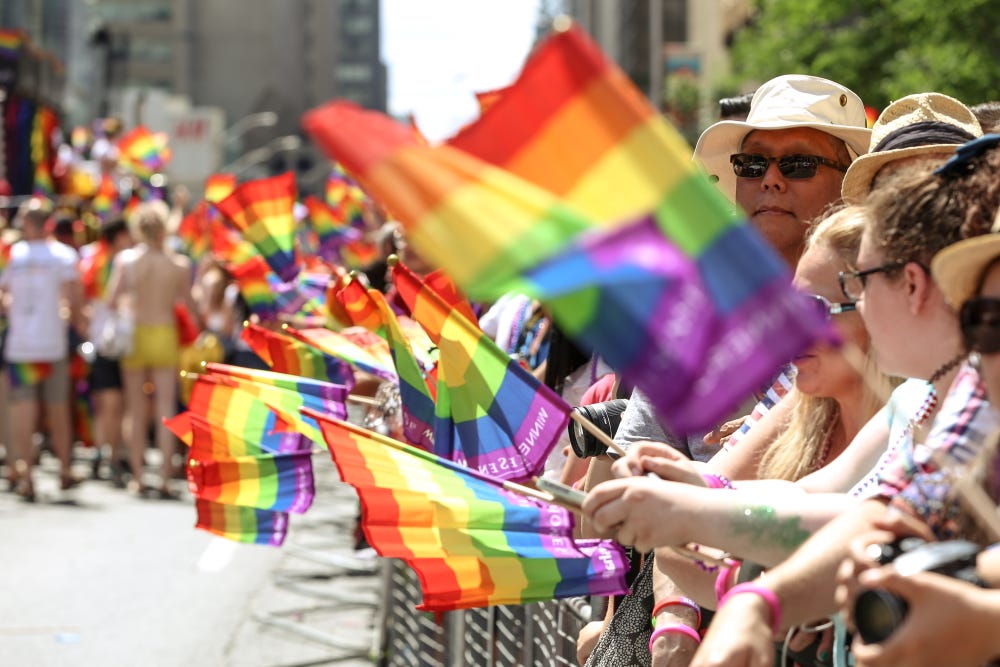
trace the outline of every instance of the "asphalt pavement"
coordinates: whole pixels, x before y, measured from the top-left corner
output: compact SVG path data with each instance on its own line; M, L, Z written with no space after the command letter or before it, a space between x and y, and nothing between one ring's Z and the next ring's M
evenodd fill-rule
M277 667L336 664L351 667L372 664L380 609L381 561L355 550L352 531L357 509L353 490L339 481L328 453L314 456L318 497L305 515L293 515L289 534L282 548L237 544L195 529L195 510L186 492L180 500L143 499L111 487L107 481L88 481L70 492L59 492L55 462L46 456L36 474L37 502L27 504L8 491L0 494L0 665L52 666ZM77 450L77 472L89 473L89 450ZM147 463L155 470L155 451Z

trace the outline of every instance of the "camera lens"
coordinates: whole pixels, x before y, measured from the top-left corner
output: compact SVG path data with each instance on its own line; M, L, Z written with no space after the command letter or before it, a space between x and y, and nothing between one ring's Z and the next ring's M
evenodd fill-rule
M859 635L866 644L879 643L888 638L904 620L908 611L908 605L905 600L887 591L878 589L865 590L859 594L855 602L854 612L855 622Z
M615 399L606 402L572 408L576 412L596 426L610 437L614 436L621 421L621 416L628 404L628 399ZM595 436L590 433L576 420L571 420L568 432L571 445L576 455L581 458L586 458L603 455L607 448Z

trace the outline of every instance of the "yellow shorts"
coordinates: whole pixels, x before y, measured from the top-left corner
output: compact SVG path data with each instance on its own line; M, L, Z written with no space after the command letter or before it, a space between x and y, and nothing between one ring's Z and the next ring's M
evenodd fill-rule
M176 368L179 363L179 353L180 349L178 333L175 325L144 325L138 324L135 328L133 350L131 354L127 355L121 359L121 364L124 369L139 369Z

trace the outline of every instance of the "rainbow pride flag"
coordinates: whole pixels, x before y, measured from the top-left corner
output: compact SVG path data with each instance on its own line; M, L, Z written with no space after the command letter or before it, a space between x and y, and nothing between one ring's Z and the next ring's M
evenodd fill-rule
M485 91L478 91L474 93L475 98L479 107L480 115L484 114L491 107L506 93L510 86L506 86L501 88Z
M153 174L163 170L172 157L172 153L167 144L168 140L166 133L154 133L144 126L137 126L119 139L118 144L120 163L132 170L137 176L144 180L148 180Z
M339 281L331 281L328 291L327 302L330 307L331 316L344 326L361 326L387 340L385 329L385 322L379 306L371 294L371 290L365 288L354 276L350 275ZM409 342L412 354L416 359L421 369L430 371L437 365L437 355L433 345L422 327L406 315L397 315L395 319L399 327L401 335Z
M6 366L9 384L9 388L13 389L38 385L50 375L53 369L52 363L46 362L8 362Z
M203 530L236 542L276 546L280 546L286 537L288 528L288 513L256 509L256 508L222 504L199 498L194 498L197 514L196 528Z
M327 310L325 302L325 289L330 278L329 274L325 273L321 274L313 273L301 269L297 277L288 283L282 283L273 275L272 289L274 293L278 314L286 316L296 323L305 320L325 323Z
M689 152L685 141L664 122L661 116L629 79L580 28L575 26L551 34L528 58L519 76L475 122L463 128L448 144L545 189L571 208L584 212L593 224L612 228L647 212L659 204L663 193L672 187L680 175L672 156Z
M553 194L448 145L433 147L420 144L410 130L381 114L364 110L348 102L335 102L305 114L303 125L328 155L335 155L364 184L365 188L407 227L407 237L430 263L445 268L461 286L487 286L494 295L503 293L520 271L555 253L571 239L592 225L586 217L559 201ZM484 289L483 300L494 298ZM481 296L468 291L473 299Z
M207 177L205 184L204 200L212 203L220 201L229 196L235 189L237 185L237 179L234 174L222 173L217 173Z
M353 336L323 328L308 328L300 329L289 327L283 331L290 336L329 355L340 359L361 371L392 381L397 380L390 351L384 339L363 331L367 335L365 343L360 343L360 336Z
M343 405L350 393L350 386L313 379L299 375L268 371L212 362L207 362L204 367L209 374L238 378L259 384L277 387L281 389L315 397L321 400ZM336 414L342 414L346 417L347 412L335 407Z
M404 437L412 444L429 451L434 451L434 439L433 430L435 410L434 395L427 378L416 358L410 343L403 332L395 314L389 306L381 292L373 289L368 291L372 302L378 310L386 339L389 345L399 381L400 397Z
M457 310L471 322L478 325L478 318L468 300L455 284L449 275L442 269L437 269L423 276L422 282L453 308Z
M574 28L556 35L538 49L521 77L481 119L497 143L489 150L486 130L475 143L478 130L466 131L443 149L418 149L407 138L407 130L378 116L338 103L307 114L306 128L376 196L385 196L420 252L447 270L472 297L485 300L511 290L542 300L564 332L611 364L627 382L644 390L676 435L709 430L754 390L768 383L776 370L830 330L791 287L788 269L693 163L683 139L657 115L636 115L638 103L626 88L596 83L582 88L546 79L544 87L563 91L567 109L585 108L595 112L574 116L529 114L514 102L534 63L549 59L566 64L562 71L584 73L596 82L613 70L583 33ZM565 145L570 153L592 136L604 142L600 154L566 158L566 169L551 165L565 154L535 141L558 125L573 128ZM533 180L529 183L512 173L484 165L460 146ZM617 118L633 129L612 132ZM537 89L540 103L553 97ZM567 184L553 182L557 173Z
M211 248L211 222L209 218L209 207L206 201L201 201L187 214L183 217L178 227L176 234L180 240L185 254L195 261L200 261Z
M51 168L48 159L39 160L35 166L34 172L32 194L38 196L49 198L53 198L56 191Z
M366 200L367 196L354 179L345 172L342 166L335 162L327 179L324 192L326 203L331 207L335 209L339 208L346 204L341 212L346 215L344 221L352 225L363 226L362 211L363 204Z
M603 543L601 557L596 559L579 549L572 539L573 518L565 509L505 490L503 482L409 446L352 425L314 414L343 480L357 488L362 506L363 529L370 544L383 556L401 558L415 568L425 590L432 586L434 595L425 598L422 609L445 610L499 603L518 603L571 595L614 595L626 589L624 576L628 568L622 549L609 542ZM459 577L477 562L479 576ZM573 578L571 586L566 580L567 575Z
M261 321L272 322L278 319L278 305L276 295L273 290L273 282L268 278L274 274L260 255L254 255L244 262L238 263L224 263L227 269L233 277L248 308L251 313L258 316Z
M11 60L16 60L19 56L19 52L24 40L24 32L19 29L6 29L0 29L0 58Z
M195 497L225 504L246 506L266 510L303 513L311 506L315 491L310 450L277 454L270 453L236 456L220 456L217 452L220 444L214 440L220 432L201 419L192 419L193 441L189 451L186 472L190 490Z
M246 421L209 422L205 416L190 410L162 420L165 426L190 448L194 442L194 426L196 422L211 431L212 457L241 456L253 456L265 454L311 451L313 443L303 435L293 430L261 401L244 393L239 394L249 415L254 415ZM264 415L264 420L259 419L259 415Z
M340 280L330 282L328 293L328 303L333 302L341 307L335 311L342 314L337 319L343 318L342 325L346 327L351 326L359 326L376 333L385 325L377 305L370 296L368 290L354 275L349 275ZM331 308L331 315L335 309Z
M205 459L189 458L186 471L190 492L196 497L228 505L235 505L266 510L303 513L311 506L315 494L311 453L289 453L264 455Z
M107 173L102 173L98 186L97 191L92 200L92 208L102 219L107 220L111 214L121 211L121 204L117 187L111 175Z
M283 283L294 279L299 270L296 258L294 245L296 229L294 210L296 191L294 174L290 172L278 176L246 182L238 186L230 195L213 205L258 251Z
M341 218L339 208L334 208L325 202L313 196L307 196L303 202L308 212L308 220L318 239L317 253L328 261L337 263L341 262L341 249L343 245L360 240L361 235L357 228L350 225L348 221Z
M263 262L266 270L271 271L264 260L253 245L242 238L239 233L222 224L214 223L210 225L210 236L211 250L221 262L231 266L239 266L258 258Z
M419 281L414 274L398 263L393 268L393 281L416 321L423 325L431 339L439 348L437 396L434 427L434 452L440 456L463 463L488 474L505 479L522 480L541 474L552 448L565 431L569 418L570 406L503 351L474 324Z
M191 412L251 443L255 434L285 431L297 432L314 442L321 440L318 429L311 421L303 419L299 412L299 407L310 407L324 413L343 415L346 411L342 404L317 398L272 386L257 384L243 379L206 374L188 374L194 381L188 406Z
M354 384L353 373L343 359L329 354L289 334L291 327L284 328L282 332L275 332L251 323L246 323L240 337L276 372L320 380L352 388Z
M81 280L85 296L90 300L104 298L109 284L112 262L112 247L102 239L95 242L91 253L81 258L80 263Z
M58 119L55 114L49 107L39 106L34 116L30 138L30 145L31 161L34 166L33 188L32 193L37 196L52 198L55 193L55 187L52 171L53 153L52 138L58 127Z

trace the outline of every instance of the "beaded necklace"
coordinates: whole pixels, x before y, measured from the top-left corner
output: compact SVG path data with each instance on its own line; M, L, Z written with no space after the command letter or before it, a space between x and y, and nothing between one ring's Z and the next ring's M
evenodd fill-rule
M911 420L912 427L915 428L923 423L934 411L937 407L939 401L937 392L934 384L945 375L959 365L966 357L968 353L962 352L938 368L927 381L928 385L928 393L922 404Z
M862 495L872 484L876 483L889 461L896 458L889 453L896 451L897 455L905 457L904 464L907 471L911 472L916 469L916 463L914 459L914 449L913 436L917 428L924 424L937 407L939 400L934 384L963 361L967 353L961 353L938 368L928 379L928 392L921 405L908 420L901 433L878 462L876 469L869 473L864 483L858 486L854 491L853 496ZM911 443L906 446L907 439Z

